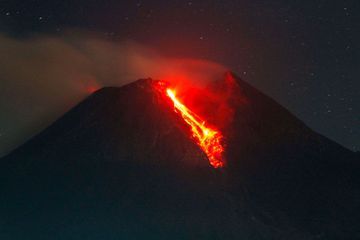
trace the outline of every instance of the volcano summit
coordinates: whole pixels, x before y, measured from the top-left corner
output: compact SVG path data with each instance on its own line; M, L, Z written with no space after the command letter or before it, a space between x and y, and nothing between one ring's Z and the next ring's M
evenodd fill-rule
M212 83L205 89L188 89L186 93L180 88L172 95L158 89L159 81L144 79L119 88L111 87L103 88L91 95L38 135L0 160L1 179L0 210L0 239L342 239L360 239L360 196L359 157L354 153L314 132L280 105L230 73L222 80ZM206 129L221 137L217 142L222 148L220 152L224 164L217 168L213 167L211 156L196 137L197 131L203 131L201 136L212 136ZM195 131L191 123L195 119Z

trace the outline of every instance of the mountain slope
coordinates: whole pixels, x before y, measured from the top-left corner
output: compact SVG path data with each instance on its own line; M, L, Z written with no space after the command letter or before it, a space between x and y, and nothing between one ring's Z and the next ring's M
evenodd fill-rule
M205 155L189 137L188 128L173 110L171 105L153 87L154 81L149 79L138 81L120 88L104 88L93 94L37 136L1 160L0 239L144 239L330 239L359 238L359 171L358 156L312 131L285 109L269 98L236 77L228 73L224 80L213 83L209 88L215 91L230 90L228 102L234 109L232 123L221 128L226 138L226 168L214 170L209 164Z

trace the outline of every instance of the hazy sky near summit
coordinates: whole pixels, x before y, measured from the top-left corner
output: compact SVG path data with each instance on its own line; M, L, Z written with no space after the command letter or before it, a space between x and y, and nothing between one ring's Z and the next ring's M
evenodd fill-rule
M159 68L167 65L156 64L171 59L204 59L208 62L215 62L228 67L243 79L270 96L287 108L314 130L353 150L360 150L360 68L359 53L360 34L358 27L360 16L360 2L356 0L333 1L325 0L299 1L278 0L270 1L251 0L245 1L138 1L88 0L73 1L67 0L41 0L37 1L5 0L0 3L0 88L1 94L0 111L0 146L15 141L15 132L21 132L28 136L54 119L56 114L69 108L87 94L103 84L118 84L119 79L135 80L140 77L156 77ZM204 69L203 62L195 62L196 68ZM132 66L134 58L128 56L136 56L136 68Z

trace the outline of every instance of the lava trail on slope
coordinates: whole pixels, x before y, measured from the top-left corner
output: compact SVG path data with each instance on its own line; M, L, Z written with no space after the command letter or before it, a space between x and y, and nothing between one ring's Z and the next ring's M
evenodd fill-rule
M223 135L219 130L214 127L209 127L207 121L195 113L182 103L180 99L176 96L176 90L172 89L169 84L164 81L160 81L156 83L160 92L165 96L169 97L173 103L174 109L190 127L193 138L198 145L204 152L207 156L210 164L215 168L219 168L224 166L225 162L223 154L225 149L224 148Z

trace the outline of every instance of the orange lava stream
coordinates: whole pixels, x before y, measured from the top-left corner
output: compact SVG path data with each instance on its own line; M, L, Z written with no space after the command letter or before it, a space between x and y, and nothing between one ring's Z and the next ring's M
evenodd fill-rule
M166 91L167 94L174 104L175 110L180 113L185 122L191 127L192 134L195 139L197 143L206 154L208 158L211 165L215 168L223 167L224 165L222 154L224 152L224 148L221 142L223 136L219 131L212 128L206 127L205 122L198 116L194 113L178 100L174 91L168 88Z

